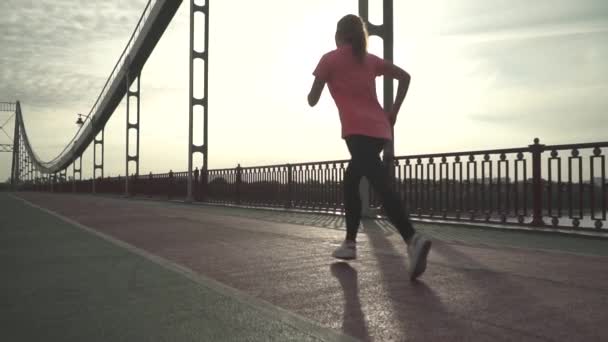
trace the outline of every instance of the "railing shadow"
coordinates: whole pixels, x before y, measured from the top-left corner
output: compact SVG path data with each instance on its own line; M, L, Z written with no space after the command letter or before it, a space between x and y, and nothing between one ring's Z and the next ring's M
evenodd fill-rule
M424 283L424 277L408 286L404 261L397 250L384 233L379 233L374 230L384 231L388 228L379 226L387 223L369 220L364 222L372 254L377 258L382 276L382 283L391 299L391 303L399 320L406 322L413 312L419 316L424 316L438 324L434 327L426 327L432 329L442 329L443 332L433 332L443 337L450 336L450 340L484 339L497 331L508 331L512 337L537 340L550 340L549 335L558 336L562 333L583 329L585 325L568 327L564 313L556 308L557 303L548 304L547 299L543 299L515 280L513 274L492 270L487 266L451 245L440 241L435 241L431 254L436 254L444 260L449 260L450 264L430 263L427 273L435 268L450 269L455 281L450 281L450 286L444 288L457 291L453 294L442 294L449 299L449 303L444 304L434 291ZM520 313L530 311L547 318L544 330L530 325ZM409 336L416 340L424 337L423 322L405 324ZM548 322L549 318L558 320L562 316L563 324ZM584 340L594 339L591 332ZM417 298L408 300L402 296L413 296ZM398 265L402 271L398 271L393 265ZM455 299L451 296L461 296L463 299ZM480 324L488 327L480 330ZM551 331L558 331L567 328L552 335ZM499 340L508 336L497 336ZM453 304L455 309L449 309ZM397 230L392 228L395 235ZM469 316L472 311L475 315Z
M363 228L362 232L368 239L371 254L377 260L380 276L378 282L384 289L389 300L396 323L403 339L417 341L423 341L440 339L453 341L460 340L466 340L470 334L470 328L464 319L460 319L451 314L436 292L425 283L424 276L419 280L409 281L405 242L402 243L402 250L398 250L388 238L397 232L388 222L368 219L362 221Z
M556 288L552 281L546 281L553 287L545 288L541 296L537 295L524 286L519 284L515 279L516 275L510 273L491 270L482 263L448 244L441 244L441 248L437 248L435 252L447 260L455 261L463 265L457 268L464 277L470 288L475 289L475 303L478 307L476 321L495 327L511 331L531 339L554 340L559 336L572 331L577 331L580 340L595 340L591 335L586 337L582 327L576 327L576 323L566 318L565 312L554 309L560 304L553 302L547 306L547 300L540 297L548 296L552 289L562 293L562 289ZM535 324L532 328L529 321L523 324L526 320L522 313L528 315L532 311L544 318L536 318L547 325L543 329ZM541 282L544 280L535 278L531 280ZM491 319L500 316L499 320ZM551 332L551 336L547 336L547 332Z

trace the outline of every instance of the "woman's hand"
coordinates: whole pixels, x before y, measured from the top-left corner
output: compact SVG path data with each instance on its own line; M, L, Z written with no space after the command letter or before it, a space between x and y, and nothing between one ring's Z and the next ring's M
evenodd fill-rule
M397 118L398 110L392 109L388 112L387 116L388 115L389 122L391 123L391 126L394 126L396 122Z
M398 87L396 97L394 102L389 112L388 111L389 120L394 127L397 119L397 115L401 107L406 95L410 85L411 77L408 73L394 64L391 64L383 75L391 77L398 80Z

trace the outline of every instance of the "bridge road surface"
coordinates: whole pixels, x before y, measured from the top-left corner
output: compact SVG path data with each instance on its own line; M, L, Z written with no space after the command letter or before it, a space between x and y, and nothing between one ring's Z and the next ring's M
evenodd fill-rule
M0 193L0 264L3 270L0 300L0 340L9 341L283 341L348 340L347 335L363 341L608 341L608 240L422 224L416 226L435 239L427 271L418 282L407 281L405 248L394 230L384 221L365 220L359 239L358 260L347 263L338 262L329 255L344 236L343 218L336 216L241 209L85 195L29 193Z

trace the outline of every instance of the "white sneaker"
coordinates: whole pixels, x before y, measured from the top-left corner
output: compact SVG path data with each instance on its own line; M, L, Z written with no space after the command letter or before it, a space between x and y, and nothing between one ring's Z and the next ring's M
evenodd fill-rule
M410 276L410 280L414 280L424 273L426 269L427 257L431 247L431 241L420 234L416 233L412 238L408 246L408 254L410 261L410 266L409 270Z
M349 260L356 259L356 242L350 241L344 241L332 254L333 257L340 259Z

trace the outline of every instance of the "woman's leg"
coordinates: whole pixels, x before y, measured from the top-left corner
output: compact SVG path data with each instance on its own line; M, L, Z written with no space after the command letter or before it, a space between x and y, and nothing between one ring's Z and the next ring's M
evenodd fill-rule
M355 240L361 216L361 203L359 195L359 182L362 176L367 177L375 191L379 194L384 208L390 221L397 229L408 246L408 253L410 262L409 273L410 279L414 280L426 271L427 258L431 245L431 241L421 235L416 233L409 219L399 195L392 189L389 174L385 168L379 156L384 144L384 140L363 136L350 136L346 140L351 155L351 159L344 180L345 205L347 224L347 240L333 253L334 257L344 259L356 259L356 247Z
M347 141L352 158L350 166L357 175L367 177L375 191L379 195L388 218L397 229L406 242L414 235L415 231L409 219L399 195L391 188L389 180L389 175L381 160L379 154L384 146L384 140L365 136L354 136Z
M359 184L361 177L359 170L354 167L354 165L352 158L344 174L343 187L344 203L347 231L345 241L331 254L336 258L349 260L356 258L356 239L361 217L361 201L359 193ZM349 140L347 137L347 145Z
M356 241L356 238L361 218L361 200L359 192L359 186L361 178L361 174L352 166L353 162L351 161L345 172L343 184L344 204L346 220L346 227L347 229L346 240L351 241Z

